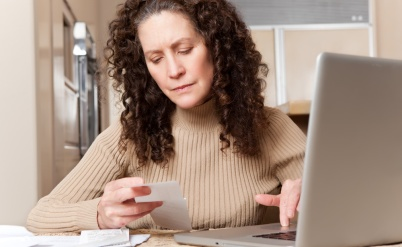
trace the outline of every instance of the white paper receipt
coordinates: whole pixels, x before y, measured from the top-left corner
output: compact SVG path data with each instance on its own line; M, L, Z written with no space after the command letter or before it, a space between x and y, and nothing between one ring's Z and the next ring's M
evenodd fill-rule
M146 196L136 197L135 200L137 202L142 202L163 201L163 205L153 210L150 214L155 224L165 228L176 230L190 230L192 229L186 201L182 196L179 184L177 181L171 181L167 182L144 184L140 186L148 186L151 190L151 194Z

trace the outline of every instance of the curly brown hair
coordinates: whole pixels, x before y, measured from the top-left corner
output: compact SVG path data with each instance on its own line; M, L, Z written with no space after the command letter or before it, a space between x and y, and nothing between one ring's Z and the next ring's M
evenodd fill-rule
M174 153L173 147L174 139L172 135L171 116L175 109L175 104L164 95L148 71L143 52L137 33L139 25L152 15L165 11L169 11L181 14L191 22L196 30L203 38L206 46L212 58L214 69L214 75L211 89L222 128L220 139L223 145L221 151L231 146L230 135L233 139L234 151L244 155L256 155L260 153L259 142L259 130L267 126L268 122L264 107L264 99L262 95L266 83L263 78L267 76L268 68L266 64L261 62L262 56L256 49L249 30L233 5L225 0L127 0L118 10L116 19L109 24L109 37L105 51L107 74L114 81L113 86L121 95L120 99L123 103L124 109L120 117L123 128L119 143L121 150L126 150L129 143L133 144L140 164L145 165L150 159L156 163L166 163Z

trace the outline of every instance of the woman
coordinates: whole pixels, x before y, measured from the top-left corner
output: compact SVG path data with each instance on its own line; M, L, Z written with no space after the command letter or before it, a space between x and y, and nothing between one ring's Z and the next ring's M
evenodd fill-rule
M118 17L109 25L110 35L106 49L108 75L114 79L114 88L120 92L124 108L119 121L113 124L99 136L73 171L47 196L40 200L29 216L27 226L32 232L67 231L77 231L88 229L119 228L126 225L131 228L157 228L148 214L163 202L137 203L133 198L151 193L148 187L132 187L140 184L174 180L179 182L184 195L187 199L193 229L229 227L260 224L267 208L258 204L280 207L280 220L283 225L288 225L296 210L299 198L305 141L305 136L287 116L276 109L264 107L262 93L266 81L258 76L266 76L268 71L255 47L245 23L240 19L234 7L225 0L127 0L118 12ZM280 195L268 195L281 188Z

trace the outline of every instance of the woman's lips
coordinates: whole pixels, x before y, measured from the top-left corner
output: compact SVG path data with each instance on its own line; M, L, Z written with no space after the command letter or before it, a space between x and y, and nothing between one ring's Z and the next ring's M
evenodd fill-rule
M187 84L185 85L184 85L174 88L173 91L180 91L193 85L194 84Z

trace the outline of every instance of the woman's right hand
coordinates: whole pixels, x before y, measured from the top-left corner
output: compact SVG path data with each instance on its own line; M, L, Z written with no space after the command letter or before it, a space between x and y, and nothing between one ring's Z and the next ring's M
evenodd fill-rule
M142 217L149 213L156 208L162 205L162 202L150 202L136 203L134 198L138 196L143 196L151 194L151 190L148 186L133 187L138 186L144 183L143 179L138 177L130 177L128 178L124 178L112 181L106 184L103 195L98 205L97 213L97 221L100 229L115 229L123 227L129 223Z

